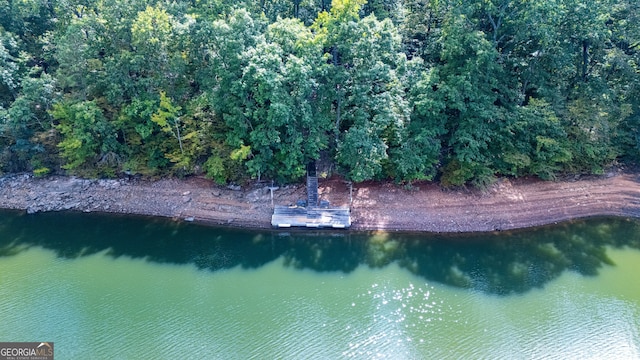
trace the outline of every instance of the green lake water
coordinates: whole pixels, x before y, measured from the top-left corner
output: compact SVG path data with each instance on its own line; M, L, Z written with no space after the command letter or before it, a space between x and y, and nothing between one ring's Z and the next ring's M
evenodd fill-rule
M70 213L26 215L0 210L0 341L54 341L56 359L547 359L640 359L640 221L618 218L594 219L523 231L488 234L446 235L394 233L310 232L256 232L215 228L158 219Z

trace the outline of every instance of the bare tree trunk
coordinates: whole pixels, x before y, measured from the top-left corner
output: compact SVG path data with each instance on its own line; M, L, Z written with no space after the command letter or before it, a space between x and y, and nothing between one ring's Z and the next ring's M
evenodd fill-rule
M341 120L341 88L340 84L336 84L336 123L335 125L336 139L337 142L339 134L340 133L339 128ZM336 68L338 65L338 56L336 47L334 46L332 49L333 64Z
M179 142L179 146L181 151L181 154L184 155L183 144L182 145L180 130L178 124L178 120L177 118L174 122L176 129L177 138Z
M294 6L293 13L294 18L299 18L299 9L301 0L294 0L293 2Z
M589 41L587 40L583 40L582 43L582 78L583 82L587 82L588 66L588 60L589 54L588 50L589 46Z

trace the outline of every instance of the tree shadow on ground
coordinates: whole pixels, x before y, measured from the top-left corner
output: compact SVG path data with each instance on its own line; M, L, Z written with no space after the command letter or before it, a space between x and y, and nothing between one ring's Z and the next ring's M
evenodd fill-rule
M292 231L288 232L268 231L250 231L226 228L217 228L156 218L74 213L50 213L27 215L3 210L0 214L0 257L14 256L32 247L40 247L54 251L61 258L72 259L99 253L116 258L121 256L144 259L149 262L193 265L201 270L216 271L238 267L254 270L277 259L283 259L284 266L321 272L351 272L360 266L379 268L395 263L425 280L500 295L523 293L534 288L540 288L566 271L574 271L586 276L595 276L603 266L613 265L606 253L607 247L626 247L640 249L640 221L621 218L599 218L522 231L451 235L415 233L362 233L343 231Z

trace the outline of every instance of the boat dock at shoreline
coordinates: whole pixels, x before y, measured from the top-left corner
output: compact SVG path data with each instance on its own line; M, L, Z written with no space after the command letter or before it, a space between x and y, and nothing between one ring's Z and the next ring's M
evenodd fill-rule
M272 217L271 223L273 227L283 228L294 227L321 228L348 228L351 226L350 207L330 207L328 201L320 200L318 192L318 180L315 161L307 164L307 199L299 201L297 205L286 206L278 205L274 206L274 211Z
M271 222L272 226L280 228L295 227L320 228L349 228L351 225L350 208L346 207L330 208L312 207L290 206L275 206Z

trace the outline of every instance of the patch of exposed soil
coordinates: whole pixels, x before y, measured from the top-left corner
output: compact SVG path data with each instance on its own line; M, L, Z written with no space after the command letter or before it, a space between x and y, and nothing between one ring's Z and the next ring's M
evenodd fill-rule
M447 190L430 183L418 184L409 189L390 183L365 183L353 185L351 194L347 183L337 178L320 181L319 195L333 206L351 205L352 229L365 230L452 232L494 231L537 226L577 218L604 215L640 217L640 174L612 172L605 176L552 182L527 179L501 179L485 191L460 189ZM25 174L0 177L0 208L19 209L31 213L46 211L72 210L88 212L108 212L160 216L190 221L258 228L270 227L272 203L268 184L257 184L246 187L220 187L206 179L195 177L182 180L168 179L155 181L134 179L92 180L58 176L42 179ZM290 185L273 191L273 204L293 204L307 196L304 185Z

